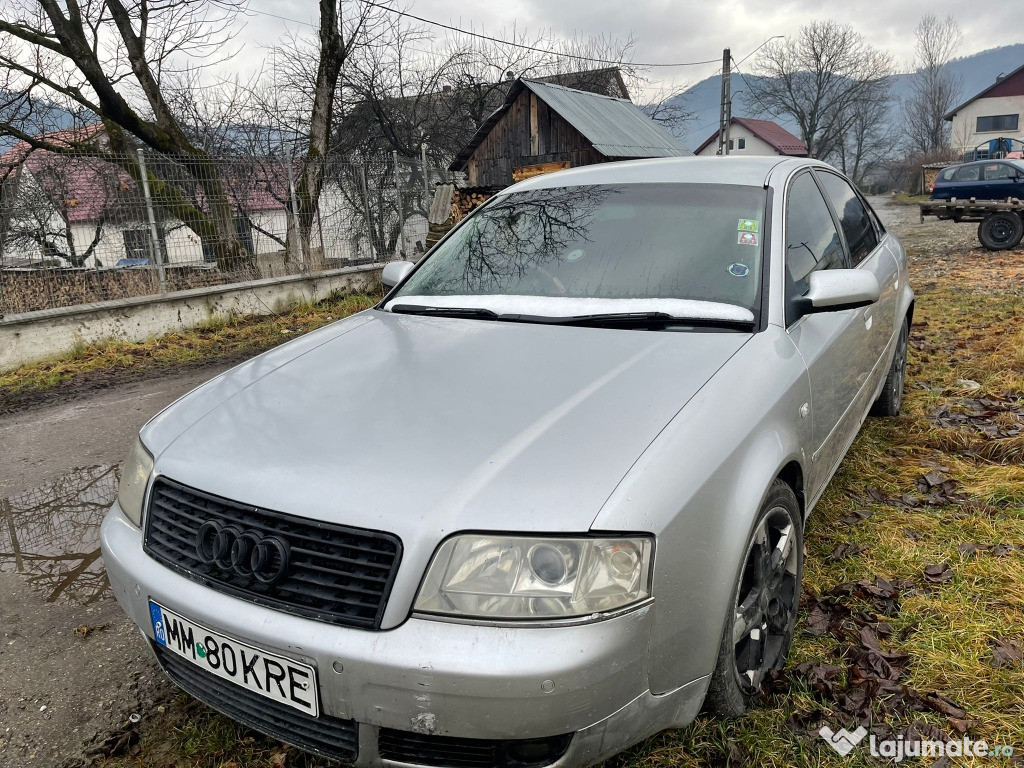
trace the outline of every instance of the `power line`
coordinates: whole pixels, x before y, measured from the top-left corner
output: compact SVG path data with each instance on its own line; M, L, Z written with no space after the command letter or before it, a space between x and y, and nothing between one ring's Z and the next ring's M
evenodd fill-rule
M577 56L547 49L509 41L464 29L422 17L369 0L358 0L369 6L374 7L427 24L439 27L461 34L526 50L558 56L583 59L596 63L615 65L629 64L633 66L644 67L677 67L702 65L716 63L717 59L692 62L668 63L648 63L626 62L583 56Z
M413 14L370 0L358 0L366 5L373 7L430 25L439 27L460 34L512 47L553 56L583 60L595 63L618 66L626 65L647 68L670 68L703 65L717 63L718 59L689 62L669 63L646 63L606 59L561 52L506 40L443 23ZM249 8L246 12L316 28L316 24L291 18L268 12Z

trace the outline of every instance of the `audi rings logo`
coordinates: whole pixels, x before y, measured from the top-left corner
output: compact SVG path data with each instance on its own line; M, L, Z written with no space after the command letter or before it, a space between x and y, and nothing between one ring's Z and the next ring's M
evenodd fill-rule
M196 549L200 559L205 564L215 566L225 572L231 572L245 579L255 578L259 582L269 585L279 582L287 573L290 557L290 548L288 542L278 536L266 536L254 530L244 530L232 525L226 525L214 520L207 520L198 530Z

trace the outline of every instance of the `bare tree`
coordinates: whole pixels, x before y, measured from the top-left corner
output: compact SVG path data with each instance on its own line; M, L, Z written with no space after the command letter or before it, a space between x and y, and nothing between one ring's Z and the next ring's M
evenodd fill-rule
M246 0L82 0L60 3L55 0L0 0L0 94L0 132L44 151L99 157L118 165L138 183L142 174L133 151L139 145L151 148L179 166L172 183L157 171L167 164L158 163L148 172L151 189L167 216L184 222L197 233L223 269L255 271L255 262L239 235L237 206L228 189L221 165L212 160L210 152L229 143L228 135L241 116L258 114L242 97L254 91L252 84L211 80L210 68L233 55L229 44L238 26L234 23ZM299 135L296 192L303 239L307 245L322 184L322 165L330 141L340 70L360 35L365 19L373 12L362 2L350 21L342 23L342 0L319 0L320 23L316 40L308 44L303 63L312 63L301 106L304 129ZM82 123L101 121L103 141L49 140L53 124L61 118L61 108L80 114ZM57 104L47 115L39 105Z
M832 157L842 144L847 117L883 96L887 98L886 89L879 87L890 78L893 66L891 55L869 45L851 26L829 21L817 21L801 28L797 34L783 41L772 41L765 45L755 62L755 77L747 79L748 96L754 107L774 117L786 116L796 123L811 155L820 158Z
M956 106L962 90L962 78L952 72L948 65L962 44L963 36L955 19L951 15L940 21L934 14L926 14L915 29L915 71L910 80L910 95L903 104L902 112L905 135L911 151L924 154L938 152L948 147L951 136L951 124L945 120L945 115Z
M888 81L879 81L877 92L867 94L850 107L844 119L840 139L830 157L833 162L858 185L867 186L870 177L880 170L898 144L898 138L892 133L890 117L891 104Z
M59 3L54 0L6 0L0 20L0 32L7 38L0 51L0 67L6 75L6 89L18 95L20 100L9 104L0 116L0 133L25 141L30 147L58 153L96 156L121 166L138 183L142 174L131 150L140 143L184 164L201 193L202 206L195 205L182 190L155 177L149 181L171 215L190 224L226 270L251 269L252 261L239 239L231 206L223 184L205 152L191 139L170 95L194 72L223 60L221 48L231 37L232 23L244 0L169 0L161 3L142 0L129 4L116 0ZM103 122L103 140L54 142L38 129L35 99L56 99Z

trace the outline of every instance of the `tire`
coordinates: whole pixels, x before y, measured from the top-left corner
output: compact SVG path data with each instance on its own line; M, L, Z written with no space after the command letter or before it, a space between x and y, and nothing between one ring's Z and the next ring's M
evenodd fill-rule
M900 413L905 386L906 376L906 364L909 333L909 320L905 318L902 325L891 365L881 392L871 408L868 415L882 417L896 417Z
M803 540L802 517L796 495L787 484L777 479L773 483L756 519L746 546L742 566L732 593L732 599L720 646L716 668L712 674L705 702L705 709L726 717L739 717L756 704L760 697L761 689L770 671L783 668L791 643L797 616L803 565Z
M979 225L978 232L979 241L986 249L995 251L1012 249L1018 245L1024 236L1024 221L1018 213L1005 211L1000 211L987 215Z

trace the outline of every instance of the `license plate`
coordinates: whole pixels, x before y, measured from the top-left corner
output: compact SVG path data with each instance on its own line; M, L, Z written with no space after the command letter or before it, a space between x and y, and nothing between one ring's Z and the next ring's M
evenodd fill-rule
M315 717L319 715L316 673L314 668L226 636L183 617L150 600L149 605L154 634L157 643L206 671L255 693Z

